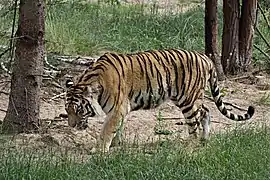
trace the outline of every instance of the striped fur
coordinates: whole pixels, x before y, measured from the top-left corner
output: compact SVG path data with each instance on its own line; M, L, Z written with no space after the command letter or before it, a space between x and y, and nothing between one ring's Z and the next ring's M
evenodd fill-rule
M134 111L140 109L146 109L155 108L167 100L171 100L183 113L189 128L189 134L196 134L196 129L202 124L202 138L208 138L209 132L209 124L210 120L209 111L205 105L203 105L202 100L207 83L210 83L211 92L214 98L216 105L221 113L228 118L237 121L243 121L251 118L254 113L254 109L251 105L245 115L236 115L227 110L222 101L217 82L217 74L213 62L206 56L199 53L176 49L169 50L156 50L136 53L134 54L123 54L107 53L102 56L90 67L81 74L74 83L67 82L66 108L68 115L68 119L69 125L73 127L77 125L86 117L98 114L103 110L107 115L100 137L99 143L100 147L103 151L108 151L114 137L119 138L116 134L120 128L125 117L130 111Z

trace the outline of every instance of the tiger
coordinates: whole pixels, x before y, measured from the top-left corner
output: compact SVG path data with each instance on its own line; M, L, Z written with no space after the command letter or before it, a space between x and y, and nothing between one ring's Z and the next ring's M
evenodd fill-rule
M148 109L155 108L165 102L170 101L174 103L184 115L189 134L197 137L198 134L197 129L199 129L201 139L208 139L210 130L210 111L203 102L203 98L208 84L210 84L210 91L213 97L215 104L220 112L226 117L235 121L244 121L250 119L256 110L253 106L249 106L247 112L241 116L230 112L224 105L218 83L217 72L214 64L210 58L202 53L180 49L165 49L163 50L151 50L127 54L122 54L109 52L102 55L85 70L74 80L67 80L66 85L67 86L65 108L68 115L68 125L72 127L79 126L88 117L93 117L103 112L106 114L105 120L98 139L98 149L104 152L109 152L113 140L120 139L125 118L129 112L141 109ZM120 131L120 135L116 134Z

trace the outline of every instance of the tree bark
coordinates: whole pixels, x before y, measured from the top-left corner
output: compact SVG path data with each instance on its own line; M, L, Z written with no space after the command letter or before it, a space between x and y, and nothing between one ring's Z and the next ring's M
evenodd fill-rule
M223 13L224 21L223 25L222 46L222 64L225 74L236 74L239 72L240 68L239 60L238 56L239 48L238 50L239 38L239 14L240 16L239 9L239 1L237 0L224 0L223 3Z
M251 63L252 53L252 42L254 31L255 24L256 20L257 0L243 0L241 11L240 25L239 36L239 60L241 68L241 71L246 71L248 70Z
M219 57L218 48L218 39L217 41L218 33L218 13L217 8L218 4L218 0L206 0L205 3L205 54L211 58L215 64L217 71L219 80L224 80L225 78L224 72L223 69L221 62L221 58Z
M10 133L31 132L39 127L39 109L40 89L42 78L43 67L44 49L44 0L20 0L18 29L16 35L19 37L16 42L15 59L11 82L11 90L9 100L8 110L3 122L3 132Z

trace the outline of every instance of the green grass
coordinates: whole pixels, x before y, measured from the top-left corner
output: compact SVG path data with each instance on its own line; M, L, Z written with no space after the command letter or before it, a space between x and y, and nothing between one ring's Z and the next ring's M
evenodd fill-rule
M60 54L83 55L92 55L99 54L105 51L128 52L132 52L142 50L172 48L182 48L190 50L204 51L204 8L196 8L184 13L173 14L168 10L163 13L159 13L155 10L156 6L139 4L135 5L110 5L110 3L92 4L83 4L74 2L58 3L46 6L46 48L47 52ZM12 11L6 14L7 10L3 8L0 12L0 45L9 45L8 39L10 35L12 22ZM258 22L258 27L268 40L270 37L269 30L261 15ZM254 40L254 44L266 52L270 51L256 32ZM266 58L263 54L254 48L254 58L256 63L264 65ZM222 8L219 8L219 49L221 49L222 23ZM266 10L266 14L269 19L269 14Z
M106 179L172 179L192 179L196 180L201 179L227 179L231 180L248 179L269 179L270 175L270 136L269 129L263 127L258 128L238 129L228 133L217 135L204 146L190 147L170 142L156 149L155 153L145 153L143 150L139 151L123 150L115 152L109 155L90 155L82 161L74 158L74 156L66 155L69 153L60 153L56 150L49 150L41 149L34 152L30 151L20 151L9 148L7 149L2 148L0 152L0 179L93 179L97 180Z
M158 49L172 47L180 47L190 49L203 50L204 42L203 9L195 9L189 12L183 14L173 15L169 13L161 14L151 13L145 5L119 6L93 4L81 5L82 4L66 3L48 7L47 12L46 30L47 48L50 51L67 54L83 54L90 55L104 50L108 50L122 52L128 52L151 49Z
M94 4L83 4L70 2L62 4L58 3L46 6L46 48L48 52L63 54L72 54L89 55L98 54L103 51L131 52L141 50L158 49L175 47L203 51L204 49L204 12L203 8L196 8L183 14L173 14L169 12L158 13L154 10L155 6L147 5L122 5ZM0 27L0 32L10 32L12 16L12 11L6 16L0 17L1 24ZM8 44L8 39L1 37L0 44Z

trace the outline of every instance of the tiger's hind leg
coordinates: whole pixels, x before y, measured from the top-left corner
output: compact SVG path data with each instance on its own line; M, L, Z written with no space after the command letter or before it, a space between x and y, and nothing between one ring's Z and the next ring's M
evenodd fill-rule
M210 130L210 117L208 108L203 105L197 106L198 105L194 105L187 109L189 110L183 110L183 114L186 120L186 124L188 125L188 132L191 137L198 138L198 133L197 129L199 129L200 133L200 137L203 141L204 140L208 139Z
M210 113L208 108L202 104L201 111L200 109L200 114L202 129L201 139L203 140L207 140L209 138L210 128Z

